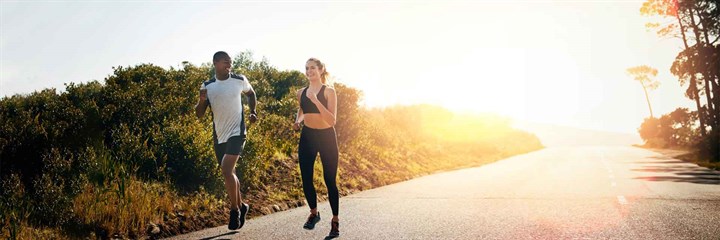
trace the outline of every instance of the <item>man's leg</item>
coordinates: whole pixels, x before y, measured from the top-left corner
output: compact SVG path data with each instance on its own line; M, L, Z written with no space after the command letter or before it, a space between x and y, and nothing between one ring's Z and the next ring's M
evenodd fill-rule
M225 185L227 193L230 198L231 206L229 207L233 210L238 208L240 200L239 191L239 182L237 177L235 173L235 166L238 159L240 155L235 155L225 154L223 158L222 165L222 171L224 178Z
M229 141L232 145L228 149L228 154L237 155L236 162L240 160L240 156L242 156L242 152L244 148L245 142L245 136L234 136L229 139ZM233 169L234 176L234 180L236 183L237 190L236 188L237 202L239 208L243 203L239 178L242 177L242 173L239 173L240 177L235 169ZM232 165L235 166L237 165Z
M237 201L238 205L243 203L241 191L241 188L239 180L237 177L238 176L235 176L235 180L237 188Z
M228 195L234 195L236 200L235 205L239 211L239 227L237 228L242 228L245 222L246 217L249 210L249 205L242 202L241 188L239 179L238 174L235 167L244 146L245 138L241 136L232 136L228 141L228 146L226 156L231 156L231 158L227 161L232 163L232 169L228 166L224 166L224 169L229 169L231 173L232 179L231 179L234 183L234 188L231 189L234 191L228 191Z

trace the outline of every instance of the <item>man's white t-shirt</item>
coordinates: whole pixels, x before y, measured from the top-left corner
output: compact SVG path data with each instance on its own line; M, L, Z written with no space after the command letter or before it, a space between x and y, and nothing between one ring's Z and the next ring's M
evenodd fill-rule
M252 86L244 75L235 74L231 73L229 78L224 80L220 80L215 77L203 83L200 89L207 89L207 96L209 104L212 110L213 116L214 137L217 144L225 143L231 136L245 136L246 132L244 120L242 98L241 93L245 93L252 90Z

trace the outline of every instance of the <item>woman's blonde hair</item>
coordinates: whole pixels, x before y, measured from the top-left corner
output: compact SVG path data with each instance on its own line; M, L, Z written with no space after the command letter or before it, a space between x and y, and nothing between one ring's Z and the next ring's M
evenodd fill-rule
M311 61L315 63L322 72L320 76L323 84L326 84L329 77L329 73L327 71L325 64L320 61L319 59L315 58L310 58L306 61Z

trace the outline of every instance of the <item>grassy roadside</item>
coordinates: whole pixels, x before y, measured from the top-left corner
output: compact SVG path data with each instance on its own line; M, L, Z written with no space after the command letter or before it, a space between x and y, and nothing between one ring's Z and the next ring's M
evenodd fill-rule
M708 157L702 156L696 152L689 152L689 153L675 157L684 161L694 163L699 165L700 166L720 171L720 162L710 162Z
M638 147L647 149L665 155L665 156L677 159L696 164L700 166L715 170L720 170L720 162L710 162L708 156L703 156L697 150L678 148L670 149L648 148L650 147L636 146Z
M74 220L64 226L53 227L35 227L23 222L16 226L9 226L2 232L4 237L22 239L153 239L172 236L226 224L227 202L203 191L188 195L180 195L167 183L148 183L132 177L126 182L127 190L120 199L116 191L105 191L88 184L73 202L73 213L83 218ZM485 165L515 155L538 150L540 145L513 154L507 153L485 156L451 155L433 165L408 167L406 171L383 171L378 177L386 181L375 181L368 175L341 168L339 175L340 192L342 196L430 174L464 168ZM257 188L248 189L245 198L253 207L248 217L252 218L305 205L300 179L287 176L297 176L298 169L295 158L274 161L276 173L272 179L266 179L267 185ZM326 189L322 183L320 161L316 161L316 183L319 201L325 201ZM68 228L74 231L67 232Z

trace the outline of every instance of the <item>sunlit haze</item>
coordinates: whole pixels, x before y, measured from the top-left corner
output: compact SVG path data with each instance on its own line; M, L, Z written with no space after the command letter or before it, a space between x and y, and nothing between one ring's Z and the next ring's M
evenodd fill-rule
M233 54L250 49L258 60L264 58L279 69L303 70L306 58L316 57L324 61L336 81L361 89L365 95L363 104L367 107L382 107L398 104L430 103L460 112L495 113L520 121L547 123L599 130L633 133L649 112L641 86L625 73L626 68L644 64L657 68L660 88L650 93L654 111L662 115L680 107L692 106L669 68L680 46L678 39L661 39L643 27L648 20L639 14L642 1L431 1L416 2L348 1L335 2L305 1L199 2L195 1L171 2L132 1L126 2L68 2L2 1L0 9L0 95L24 94L51 87L63 90L63 83L101 80L112 73L112 67L151 63L164 67L177 67L185 60L197 65L210 61L214 51L223 50Z

